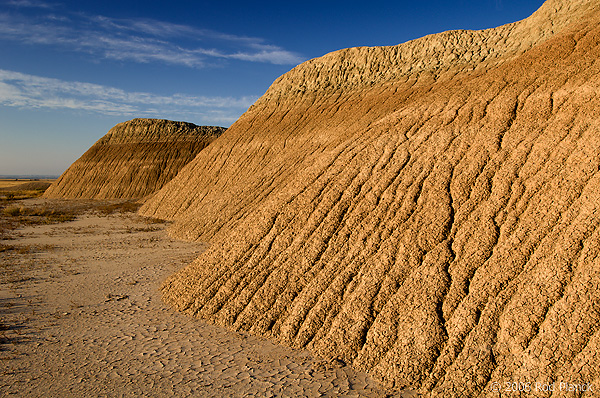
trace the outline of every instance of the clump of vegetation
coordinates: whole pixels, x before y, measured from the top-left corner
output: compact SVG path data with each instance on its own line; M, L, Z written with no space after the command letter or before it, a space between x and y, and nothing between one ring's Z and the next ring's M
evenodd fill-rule
M71 221L75 219L75 214L69 211L61 210L49 209L45 207L38 207L30 208L23 206L10 206L3 209L3 215L10 217L20 217L20 221L25 224L41 224L61 222Z
M7 251L14 250L15 248L15 247L11 245L1 244L0 245L0 253Z
M22 215L22 207L16 206L11 206L3 209L3 214L6 216L14 217Z

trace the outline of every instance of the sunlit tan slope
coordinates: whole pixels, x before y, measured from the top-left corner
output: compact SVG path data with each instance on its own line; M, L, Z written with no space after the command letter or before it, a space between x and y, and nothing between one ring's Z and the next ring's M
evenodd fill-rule
M155 119L135 119L115 126L75 162L63 174L45 193L44 197L55 198L82 198L101 199L124 198L130 199L143 197L155 192L171 179L205 147L226 129L209 126L199 126L189 123Z
M600 383L600 100L600 4L596 1L552 1L524 21L483 32L448 32L393 47L343 50L302 64L276 81L263 97L227 131L142 207L141 213L176 220L171 233L184 238L210 240L212 245L199 259L164 282L164 299L175 307L221 325L262 335L295 347L305 347L369 371L391 387L417 390L431 397L493 396L492 384L517 381Z

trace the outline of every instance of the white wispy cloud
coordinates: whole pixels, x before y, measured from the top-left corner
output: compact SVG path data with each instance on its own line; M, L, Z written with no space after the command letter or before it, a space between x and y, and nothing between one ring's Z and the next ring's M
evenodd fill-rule
M236 120L256 99L256 97L218 97L192 96L184 94L175 94L167 96L144 92L130 92L117 88L85 82L66 81L58 79L38 76L0 69L0 105L30 109L67 109L113 115L159 117L178 116L191 120L200 120L206 123L229 124Z
M50 9L55 7L55 5L47 2L32 0L6 0L4 3L5 5L20 8L37 8Z
M149 19L120 19L82 14L56 13L54 9L47 12L34 15L13 12L0 12L0 39L29 44L58 46L68 50L87 53L96 56L112 59L145 63L150 62L157 62L195 67L203 67L217 59L230 59L277 64L296 64L304 61L298 54L268 43L262 38L240 36L184 25ZM23 7L51 7L49 4L31 0L11 0L12 5Z

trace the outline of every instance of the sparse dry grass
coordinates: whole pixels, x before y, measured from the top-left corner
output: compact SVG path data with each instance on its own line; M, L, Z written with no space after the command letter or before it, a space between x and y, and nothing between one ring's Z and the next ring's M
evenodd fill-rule
M13 239L9 232L21 226L30 225L52 224L73 221L80 215L90 211L105 215L116 213L132 213L137 211L141 204L133 200L101 201L72 200L62 201L52 201L41 204L35 204L13 197L9 198L0 198L0 239ZM143 217L143 222L150 225L164 223L161 219ZM154 231L156 227L148 226L130 232L145 232ZM15 246L5 245L0 245L0 252L13 250Z
M48 244L38 245L30 245L32 244L24 245L12 245L0 244L0 252L13 251L19 254L24 254L44 252L50 251L54 250L54 246Z
M89 206L84 206L78 205L72 206L56 205L56 207L28 205L24 203L19 199L13 197L9 199L5 198L0 200L0 239L11 239L9 232L23 225L30 225L51 224L72 221L76 218L76 216L89 208ZM13 246L4 245L0 245L0 252L9 250Z
M41 197L45 190L28 190L26 191L4 191L0 192L0 204L6 204L11 202L15 200L21 200L25 199Z
M25 181L18 179L0 179L0 189L5 188L9 188L23 183Z
M2 189L14 187L28 183L51 183L55 181L54 179L23 179L19 178L21 179L0 179L0 189Z
M74 212L68 210L50 209L46 207L34 207L32 208L21 205L20 206L12 205L3 209L3 215L9 217L20 217L19 221L23 224L45 224L50 223L71 221L75 219L76 215Z
M150 226L148 227L128 227L126 231L127 233L146 232L152 232L162 229L159 227L154 227Z
M17 200L40 197L54 180L26 180L20 179L16 180L12 179L0 179L0 205L5 204L10 201Z
M141 203L134 201L127 201L123 202L113 203L102 205L97 209L100 213L108 215L116 212L123 213L135 212L141 207Z

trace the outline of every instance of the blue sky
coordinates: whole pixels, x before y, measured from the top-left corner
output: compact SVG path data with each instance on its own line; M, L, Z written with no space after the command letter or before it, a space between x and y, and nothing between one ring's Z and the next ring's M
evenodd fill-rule
M222 2L212 1L144 1L0 0L0 175L59 175L76 159L115 124L138 116L188 121L201 125L229 126L262 94L277 77L304 61L344 47L394 45L432 33L453 29L484 29L523 19L540 7L544 0L370 1L305 1L301 2L267 1Z

